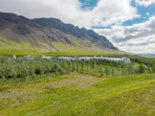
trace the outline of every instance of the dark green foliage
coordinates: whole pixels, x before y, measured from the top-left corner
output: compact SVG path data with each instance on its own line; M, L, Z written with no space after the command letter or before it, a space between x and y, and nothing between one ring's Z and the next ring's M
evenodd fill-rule
M86 70L85 62L82 62L81 71L84 73Z
M72 71L73 67L72 61L69 61L68 64L69 69L68 69L70 73Z
M130 58L131 60L137 63L142 64L140 63L147 65L153 66L154 63L155 65L155 58L150 58L141 57L137 58Z
M80 64L78 62L76 66L77 66L77 71L80 71Z
M66 60L63 64L62 61L55 61L47 60L41 59L43 60L38 59L34 60L27 60L21 59L23 60L17 59L10 59L6 57L0 57L0 78L4 79L5 80L7 78L26 78L29 74L34 80L37 74L38 75L44 76L45 73L58 73L55 75L64 74L66 73L66 70L70 70L67 68L69 67L66 62Z
M155 73L155 65L151 66L147 66L143 64L141 64L138 68L136 65L136 68L132 62L131 65L126 65L121 62L117 62L104 60L105 61L99 60L101 61L96 60L90 61L73 61L53 60L48 60L42 59L30 60L10 59L7 57L0 57L0 78L4 80L8 79L9 78L21 78L26 79L27 76L31 77L34 81L37 75L41 75L41 77L44 77L44 74L49 73L53 73L57 76L61 75L70 74L70 72L78 71L79 72L84 73L88 73L93 75L97 75L104 76L104 75L108 76L112 75L113 76L130 75L134 74L147 73ZM106 64L106 65L104 64L105 62Z
M87 63L86 70L87 73L90 72L90 65L88 64Z
M129 66L129 72L130 76L131 74L135 74L135 69L133 68L133 64L132 64L130 65Z
M112 76L115 76L116 75L114 67L111 72Z
M101 71L101 76L104 76L104 72L103 67Z
M141 65L137 68L139 68L139 72L140 74L145 72L146 68L144 64L139 64Z
M102 65L100 65L98 70L102 77L103 75L104 77L104 71Z
M67 70L69 68L66 61L64 60L62 63L62 67Z
M98 73L96 68L94 68L94 74L97 75Z
M148 73L152 73L152 68L149 66L151 65L147 66L147 71Z
M56 76L57 78L59 76L59 72L57 70L55 74Z
M106 66L105 69L105 73L108 77L110 74L110 70L109 66Z
M97 60L97 64L104 64L117 67L122 67L124 64L124 62L120 61L112 61L104 59L100 60Z
M77 65L75 61L73 61L73 64L72 71L76 71L77 67Z
M122 76L127 75L127 72L125 66L122 70Z
M66 73L64 68L62 67L60 67L60 71L59 71L61 75L65 75Z
M152 72L155 73L155 63L152 67Z

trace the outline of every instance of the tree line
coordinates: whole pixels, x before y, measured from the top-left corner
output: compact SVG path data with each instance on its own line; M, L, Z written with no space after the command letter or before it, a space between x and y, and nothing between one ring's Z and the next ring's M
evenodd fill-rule
M21 59L23 60L17 59L10 59L7 57L0 57L0 78L4 80L11 78L25 78L28 76L29 76L33 79L37 78L36 77L36 75L40 75L42 77L45 75L43 74L52 73L56 76L70 74L70 72L74 72L75 71L81 73L99 76L119 76L136 74L147 73L155 73L155 65L151 66L147 66L143 64L138 65L140 66L136 66L132 63L129 65L127 65L121 62L113 61L102 60L96 61L98 60L86 61L75 61L55 60L39 59L33 60L29 60Z

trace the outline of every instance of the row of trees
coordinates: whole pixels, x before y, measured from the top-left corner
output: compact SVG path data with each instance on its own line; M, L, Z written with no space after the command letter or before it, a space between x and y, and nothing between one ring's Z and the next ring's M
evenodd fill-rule
M130 58L131 60L137 63L141 64L141 63L146 65L149 66L150 64L151 68L155 63L155 58L150 58L140 57L138 58Z
M100 60L100 64L99 62L94 60L92 61L72 61L54 60L38 59L34 60L30 60L10 59L6 57L1 57L0 60L0 78L4 79L9 78L26 78L27 76L31 76L34 80L37 74L42 76L47 73L54 73L55 75L56 76L68 74L71 72L77 71L77 72L90 74L92 75L105 76L103 75L112 76L116 76L127 75L145 73L155 73L155 65L151 66L146 66L142 64L138 67L135 67L133 64L129 65L122 64L121 62L112 62L106 61L106 65L103 65ZM117 66L122 65L122 67L116 67L110 66L110 64L117 65Z

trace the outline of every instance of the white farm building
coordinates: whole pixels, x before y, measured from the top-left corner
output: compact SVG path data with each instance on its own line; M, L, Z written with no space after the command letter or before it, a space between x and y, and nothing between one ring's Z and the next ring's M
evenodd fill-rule
M52 59L61 60L72 61L76 60L76 56L75 58L71 57L62 57L64 56L58 57L45 57L43 54L42 59L49 59L54 60Z
M93 56L95 57L90 57L84 56L86 57L81 57L77 59L80 60L89 61L94 59L95 60L105 60L116 61L120 61L125 63L126 64L130 64L130 59L128 58L122 57L124 58L114 58L102 57L104 56L99 57Z
M58 57L58 60L61 60L72 61L76 60L76 56L75 58L71 57L65 57L61 56L63 57Z

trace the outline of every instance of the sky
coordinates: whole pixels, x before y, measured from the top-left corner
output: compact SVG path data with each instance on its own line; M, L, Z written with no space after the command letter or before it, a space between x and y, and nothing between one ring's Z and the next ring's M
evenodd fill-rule
M49 18L51 17L59 19L65 23L70 23L81 28L84 27L87 29L92 29L97 33L104 36L117 47L121 50L133 53L155 53L155 0L0 0L0 12L5 12L14 13L18 15L22 15L31 19L34 18L40 18L44 17Z

